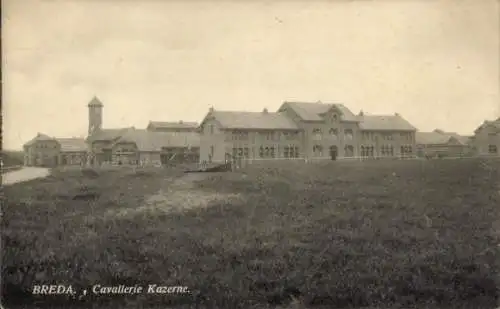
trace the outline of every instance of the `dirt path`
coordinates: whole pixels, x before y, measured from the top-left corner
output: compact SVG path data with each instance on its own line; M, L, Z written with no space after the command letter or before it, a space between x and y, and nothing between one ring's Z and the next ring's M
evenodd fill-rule
M47 177L50 173L49 169L45 168L35 167L23 167L22 169L2 174L2 185L9 185L26 181L39 178Z
M127 209L113 210L106 213L106 216L120 217L136 215L142 213L159 213L180 212L191 209L207 207L212 202L224 200L238 200L242 198L239 194L231 194L199 190L195 186L195 182L203 179L209 175L208 173L188 173L174 180L166 188L161 190L156 194L149 197L142 206L132 209Z

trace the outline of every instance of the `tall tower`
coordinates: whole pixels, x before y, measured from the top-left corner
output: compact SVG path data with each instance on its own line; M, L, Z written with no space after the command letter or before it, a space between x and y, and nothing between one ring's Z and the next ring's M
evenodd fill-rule
M101 101L100 101L95 95L91 101L90 101L88 105L89 111L89 122L88 135L90 136L94 134L98 130L102 129L102 113L103 105Z

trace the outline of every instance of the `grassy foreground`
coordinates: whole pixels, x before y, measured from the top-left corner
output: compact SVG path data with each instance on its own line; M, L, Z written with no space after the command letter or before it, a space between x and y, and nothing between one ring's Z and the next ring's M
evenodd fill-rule
M184 193L186 199L175 199L174 181L185 176L181 172L169 170L146 170L72 171L56 172L50 177L4 188L3 248L2 277L4 303L8 308L35 307L53 308L57 302L63 307L127 308L293 308L290 304L294 298L304 308L494 308L498 294L499 238L499 161L446 160L441 161L347 162L327 162L314 164L290 163L254 167L234 173L206 174ZM34 297L28 292L35 283L72 284L81 288L96 284L151 284L188 286L191 293L182 295L89 296L81 300L57 296ZM237 195L238 199L215 199L208 206L168 214L157 210L135 211L151 196L170 187L174 188L164 198L200 205L200 199L211 200L214 196ZM124 209L130 211L128 216L108 215Z

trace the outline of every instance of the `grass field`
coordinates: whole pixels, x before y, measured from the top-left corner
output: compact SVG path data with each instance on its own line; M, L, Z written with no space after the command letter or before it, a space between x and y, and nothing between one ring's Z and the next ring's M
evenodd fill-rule
M8 308L54 308L56 304L98 308L304 308L495 308L498 291L499 248L500 161L467 160L370 162L278 163L251 167L232 173L207 174L184 174L179 170L110 170L56 171L49 178L15 185L5 188L2 278L4 303ZM33 297L29 292L34 283L70 283L80 288L95 284L151 284L188 286L190 293L182 295L89 296L79 301L58 296Z

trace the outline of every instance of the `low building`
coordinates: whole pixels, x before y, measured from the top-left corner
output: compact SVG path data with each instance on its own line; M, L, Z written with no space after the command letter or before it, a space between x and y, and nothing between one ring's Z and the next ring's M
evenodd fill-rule
M437 129L431 132L417 132L416 136L417 156L422 157L454 157L469 156L473 155L473 149L471 145L472 138L468 136L463 136L453 132L447 132Z
M88 151L87 144L83 138L55 138L39 132L36 137L35 137L23 146L24 150L24 164L28 166L38 166L53 167L63 165L81 165L85 164L87 151Z
M500 156L500 118L493 121L485 121L474 131L474 135L472 139L472 144L474 148L475 153L479 156Z
M113 142L111 149L111 164L116 165L126 165L130 164L147 165L154 165L158 166L170 163L174 163L199 162L199 138L196 136L190 138L187 136L179 136L171 133L161 132L154 132L146 130L136 129L129 129L123 135Z
M60 157L59 161L61 165L79 165L81 166L86 164L86 160L88 151L88 146L84 138L57 138L56 140L60 146Z

